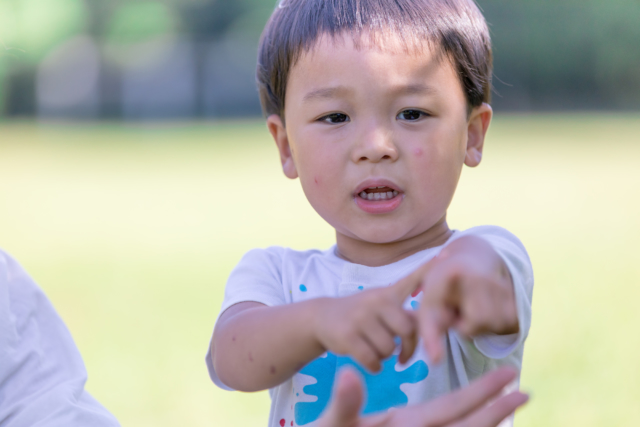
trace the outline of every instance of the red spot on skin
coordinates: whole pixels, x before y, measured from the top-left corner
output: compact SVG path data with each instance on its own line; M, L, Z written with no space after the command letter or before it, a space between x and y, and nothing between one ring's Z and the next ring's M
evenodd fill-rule
M285 423L286 423L285 419L281 419L279 423L280 425L280 426L284 427Z
M252 356L252 354L250 351L248 356L249 358L250 363L251 362L255 361L254 360Z
M293 421L291 421L291 426L293 426Z
M318 184L319 182L317 177L314 177L315 184Z
M419 157L423 154L423 152L421 148L415 148L413 151L416 156Z
M419 288L415 290L411 295L411 297L415 297L414 298L421 292L422 292L421 288Z
M275 366L272 365L270 368L270 372L271 374L275 374L276 373L276 369Z

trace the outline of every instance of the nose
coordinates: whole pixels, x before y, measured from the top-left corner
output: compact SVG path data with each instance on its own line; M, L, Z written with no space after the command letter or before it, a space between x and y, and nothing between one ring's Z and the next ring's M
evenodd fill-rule
M398 151L393 139L393 135L391 131L385 127L378 124L372 124L357 136L358 140L352 153L352 160L356 163L367 161L377 163L386 160L393 162L398 159Z

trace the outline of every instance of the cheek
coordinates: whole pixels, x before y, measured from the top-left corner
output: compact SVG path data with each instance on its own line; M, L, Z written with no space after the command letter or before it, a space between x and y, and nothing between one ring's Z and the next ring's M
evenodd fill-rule
M417 157L421 157L423 155L423 151L422 149L418 147L413 150L413 154Z

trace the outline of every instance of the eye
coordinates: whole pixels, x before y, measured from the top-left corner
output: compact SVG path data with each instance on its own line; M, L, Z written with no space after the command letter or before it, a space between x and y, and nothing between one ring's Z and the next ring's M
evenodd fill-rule
M428 116L428 114L423 112L423 111L411 109L401 111L396 118L396 119L400 120L411 121L416 121L420 119Z
M337 124L344 123L350 121L349 117L347 115L340 113L334 113L324 116L317 120L331 124Z

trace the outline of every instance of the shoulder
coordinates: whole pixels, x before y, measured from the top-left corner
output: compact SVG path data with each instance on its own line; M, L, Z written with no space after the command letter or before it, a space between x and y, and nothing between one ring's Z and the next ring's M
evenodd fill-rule
M460 237L466 235L471 235L492 237L492 236L505 238L519 242L519 239L512 233L506 229L502 227L494 225L480 225L482 226L477 226L464 230L456 230L453 235L452 240Z
M469 228L463 231L456 231L447 244L462 237L471 235L479 237L487 241L498 254L502 257L513 276L519 276L523 278L523 283L530 289L533 285L533 275L532 264L528 253L524 245L519 238L509 231L499 226L487 225Z
M482 225L459 231L456 230L447 243L449 243L464 236L471 236L469 235L480 237L487 241L497 250L501 248L510 248L521 252L528 257L526 249L524 245L517 236L504 228L493 225Z
M40 321L47 323L52 321L57 315L51 304L41 289L14 258L4 251L0 249L0 316L4 325L12 324L19 331L27 327L29 322Z
M1 304L9 304L5 308L14 310L26 305L26 300L31 300L32 304L36 302L42 303L44 295L40 289L17 261L6 252L0 249L0 296Z

